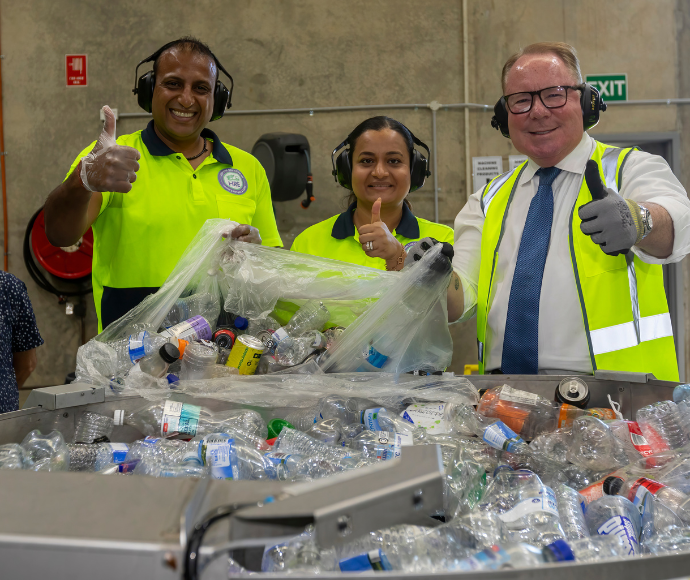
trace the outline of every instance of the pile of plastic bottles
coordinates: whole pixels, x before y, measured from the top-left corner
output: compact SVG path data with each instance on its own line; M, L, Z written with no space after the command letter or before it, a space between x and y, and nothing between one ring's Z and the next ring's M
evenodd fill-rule
M160 386L159 379L163 385L173 384L181 380L197 380L219 378L234 374L266 374L301 364L307 359L315 359L327 350L343 331L342 327L325 328L329 318L329 310L320 301L310 300L298 309L286 325L282 326L271 316L255 320L251 320L221 312L219 299L208 293L198 293L177 300L165 318L160 328L154 329L142 324L133 324L128 335L124 338L107 342L92 340L80 349L77 360L77 381L91 383L95 377L102 377L108 381L112 390L119 391L125 386L137 389ZM258 365L252 365L250 370L235 367L231 355L233 346L242 349L252 342L237 342L242 335L255 339L254 346L261 358Z
M0 468L45 471L86 471L123 476L192 477L243 480L307 481L399 457L408 445L439 444L445 468L444 511L433 515L442 523L436 528L404 526L373 532L336 549L320 549L310 529L288 542L266 549L262 566L263 572L308 572L375 570L401 570L419 573L529 567L561 561L594 562L602 559L690 551L690 385L681 385L674 390L674 401L664 401L639 409L635 421L618 420L610 409L580 409L503 385L486 391L476 407L458 402L418 402L384 406L365 398L328 394L304 409L267 410L268 423L255 409L215 410L172 399L148 403L132 411L116 411L113 417L84 412L75 431L74 443L67 443L57 430L45 435L33 430L20 444L0 445ZM128 444L110 442L116 425L134 426L145 438Z

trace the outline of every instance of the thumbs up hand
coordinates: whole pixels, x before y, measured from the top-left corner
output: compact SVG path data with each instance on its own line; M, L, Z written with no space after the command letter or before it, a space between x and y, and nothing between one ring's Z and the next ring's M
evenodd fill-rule
M579 208L578 213L581 220L580 228L584 234L590 236L593 242L599 245L604 253L614 256L627 253L631 247L641 239L643 232L640 209L636 202L624 199L617 193L611 189L605 188L601 180L598 164L592 160L588 160L585 171L585 180L593 199Z
M117 145L115 138L116 132L116 122L115 115L107 105L102 108L105 118L104 126L96 144L92 150L81 162L81 179L86 189L93 192L115 192L128 193L132 188L132 184L136 179L136 173L139 169L140 153L135 148Z
M373 203L371 214L371 224L367 224L358 228L359 234L359 240L366 255L370 257L377 257L383 259L392 266L402 253L402 244L392 235L387 226L381 219L381 198L379 198Z

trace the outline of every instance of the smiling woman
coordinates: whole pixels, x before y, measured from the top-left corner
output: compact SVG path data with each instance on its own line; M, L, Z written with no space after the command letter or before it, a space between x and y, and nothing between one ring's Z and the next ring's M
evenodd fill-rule
M414 217L407 197L409 192L420 188L428 174L428 160L415 148L415 144L425 148L402 123L388 117L380 116L362 121L336 150L348 146L333 163L340 185L351 191L348 210L308 228L296 237L291 249L300 252L349 262L379 269L396 270L402 269L408 248L422 238L430 237L442 242L453 243L453 231L450 227Z

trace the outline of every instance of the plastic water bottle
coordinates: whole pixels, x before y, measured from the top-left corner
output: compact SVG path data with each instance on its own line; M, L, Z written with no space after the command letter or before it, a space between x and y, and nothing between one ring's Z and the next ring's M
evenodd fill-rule
M397 458L401 456L402 438L399 433L382 431L374 431L366 430L352 439L350 446L354 449L361 452L367 458L378 460L385 460Z
M362 455L355 451L347 448L342 447L330 446L307 435L296 429L283 429L274 444L274 450L286 453L293 453L316 458L322 458L340 464L345 468L355 467Z
M327 340L325 336L317 330L311 330L298 337L287 336L277 344L275 352L276 361L283 366L293 366L302 363L306 357L316 350L325 348Z
M110 342L106 344L115 350L117 359L116 367L118 376L122 376L139 360L145 356L152 353L168 342L172 342L176 346L180 347L177 338L156 333L149 330L142 330L132 334L126 338Z
M637 410L636 418L645 438L655 453L671 449L676 449L688 444L689 438L682 426L682 421L676 405L673 401L661 401Z
M291 453L285 453L278 451L265 453L264 457L266 461L265 471L269 479L285 481L303 481L325 477L342 470L342 465L337 461L332 461Z
M683 492L646 477L634 478L626 480L616 476L610 476L605 479L603 486L604 493L608 495L618 495L626 498L640 509L647 494L651 494L680 517L685 523L690 525L690 497Z
M69 464L69 450L60 431L53 431L44 437L40 430L34 430L25 436L20 445L23 449L28 459L32 462L31 469L35 471L64 471L68 470Z
M584 517L585 499L576 491L567 485L561 484L555 490L556 494L561 525L568 541L589 537L589 530Z
M99 471L107 465L118 464L124 462L129 449L128 445L124 443L112 443L90 444L77 443L75 444L67 444L69 451L69 471L85 471L90 472Z
M639 543L640 527L640 512L629 500L620 496L605 496L589 504L585 513L585 517L591 535L610 535L617 536L624 545L626 555L635 555L640 553Z
M154 459L143 458L136 466L133 472L134 475L144 475L154 477L195 477L204 478L209 476L209 468L192 462L170 463Z
M208 321L216 321L220 313L220 302L218 298L209 293L197 293L184 298L179 298L168 313L162 324L163 328L169 328L196 316L201 316Z
M329 445L338 445L342 439L342 434L341 423L339 419L323 419L314 424L306 433L309 436L313 438Z
M596 471L612 471L629 463L623 445L604 422L594 417L584 416L574 420L566 459L576 465Z
M213 433L205 436L198 441L198 456L203 465L210 467L212 479L238 479L240 475L237 462L237 455L235 445L235 440L226 433Z
M218 347L214 342L194 342L189 344L185 349L179 376L181 380L196 380L209 379L213 377L213 373L218 357Z
M281 326L277 322L272 316L267 316L266 318L250 320L248 322L246 333L251 336L258 337L260 333L265 332L271 334Z
M425 435L425 430L402 418L394 412L382 407L374 407L361 412L361 421L367 430L374 431L384 431L397 433L401 438L401 444L405 446L414 444L415 438L419 439L423 439Z
M284 418L296 428L302 431L306 431L312 427L317 421L324 419L339 419L342 424L360 423L357 408L356 400L347 398L333 394L320 399L314 404L306 408L297 409L289 414Z
M560 524L557 499L551 488L545 486L536 474L528 470L521 470L516 471L502 470L498 472L488 487L478 507L479 510L496 512L506 525L510 542L526 542L538 546L543 546L565 536Z
M566 561L589 562L594 562L610 558L620 558L628 555L624 545L616 535L598 535L590 537L565 541L559 540L544 547L542 554L546 562L562 562Z
M96 440L104 437L109 441L114 427L114 422L112 417L102 415L96 413L84 412L78 421L74 436L74 443L92 443Z
M272 335L273 345L269 345L273 352L277 344L289 336L295 337L300 336L311 330L316 330L321 331L328 321L330 314L328 310L322 302L312 300L307 302L301 307L297 311L285 326L277 329Z
M160 347L157 351L155 351L141 359L137 363L142 372L155 378L163 378L167 373L169 366L180 358L180 351L174 344L167 342Z
M21 446L17 444L4 444L0 446L0 469L30 469L32 465L32 461Z

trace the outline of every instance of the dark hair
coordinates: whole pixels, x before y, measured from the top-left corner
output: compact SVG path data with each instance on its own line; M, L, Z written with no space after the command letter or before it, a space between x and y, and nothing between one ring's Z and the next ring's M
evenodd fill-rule
M216 70L216 76L218 76L218 68L215 56L207 45L198 39L191 36L186 36L168 43L154 61L153 66L154 76L157 72L158 65L160 57L164 54L175 48L177 48L188 53L202 55L208 57L213 63Z
M411 133L407 127L400 122L387 116L377 116L365 120L356 127L347 137L348 145L348 154L351 168L353 165L353 158L356 141L361 135L367 131L380 131L386 129L390 129L400 134L403 138L407 146L410 162L412 161L414 150L414 141ZM348 207L357 200L356 196L353 192L348 195L347 200ZM411 209L411 204L406 197L403 202Z

